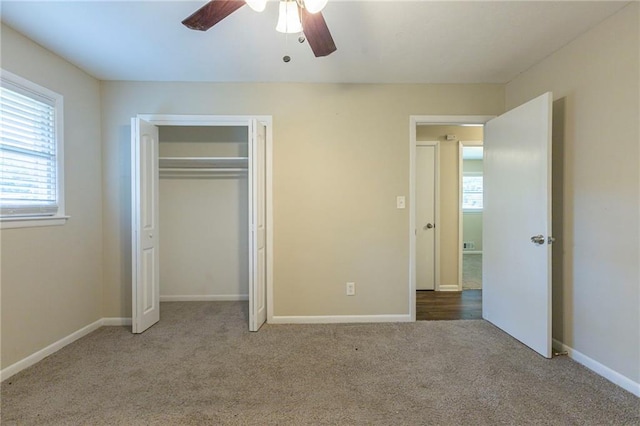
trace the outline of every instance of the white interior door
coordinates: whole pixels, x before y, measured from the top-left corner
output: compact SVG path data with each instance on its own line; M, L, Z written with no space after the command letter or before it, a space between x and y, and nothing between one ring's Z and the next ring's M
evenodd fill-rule
M488 122L485 127L484 154L483 287L483 317L544 356L550 358L552 354L551 343L551 247L548 243L551 232L551 137L552 93L547 93Z
M249 188L249 220L250 238L249 245L250 249L249 276L249 331L257 331L265 323L267 311L266 306L266 195L266 127L255 119L250 122L249 135L249 168L248 172Z
M432 144L423 144L418 142L416 149L416 263L416 290L435 290L435 236L436 170L436 146Z
M159 321L159 253L158 192L158 161L159 135L157 127L139 118L133 118L131 123L132 133L132 152L131 156L132 174L132 290L132 333L141 333Z

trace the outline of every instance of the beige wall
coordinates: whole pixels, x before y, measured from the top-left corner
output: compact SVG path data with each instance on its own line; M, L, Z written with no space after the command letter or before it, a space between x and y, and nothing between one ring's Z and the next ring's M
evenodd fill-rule
M482 212L463 212L463 242L468 241L474 243L474 248L464 249L464 251L482 251L483 247L482 240L482 226L483 216Z
M409 209L396 210L396 195L409 195L409 116L429 114L499 114L503 109L504 94L502 85L364 85L342 84L238 84L103 82L103 131L105 270L105 315L110 316L129 316L131 311L130 246L129 119L139 113L273 115L274 285L275 315L353 315L408 314ZM356 281L357 296L345 297L346 281Z
M507 84L506 96L507 107L512 108L546 91L554 91L554 156L554 201L558 206L563 200L563 208L554 212L554 232L559 241L554 247L554 266L553 337L589 357L635 381L640 382L639 205L639 75L639 4L635 2Z
M481 160L463 160L463 172L482 173L483 171L483 161Z
M439 208L440 226L440 285L458 285L458 275L459 209L459 141L482 141L483 127L462 126L422 125L417 127L416 140L421 141L439 141L440 161L439 187L440 193ZM446 134L456 135L455 140L446 140ZM485 113L478 113L472 115L481 115Z
M248 190L247 173L231 173L227 172L205 177L161 178L159 186L160 233L161 237L160 260L160 296L185 296L197 300L203 298L239 297L248 295ZM248 147L248 127L188 127L166 126L160 128L160 157L247 157Z
M66 213L71 216L66 225L37 228L5 229L0 232L2 258L1 263L1 367L5 368L58 340L101 318L102 278L102 231L100 97L98 81L4 25L1 30L1 50L2 68L63 95L64 99L64 153Z

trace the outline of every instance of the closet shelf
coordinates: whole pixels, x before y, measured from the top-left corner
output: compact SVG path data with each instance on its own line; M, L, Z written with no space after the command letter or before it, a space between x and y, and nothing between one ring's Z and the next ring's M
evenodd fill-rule
M247 172L248 168L248 157L159 157L159 171L160 177L167 178L191 177L198 178L202 178L218 176L222 174L243 174Z
M160 169L222 169L246 169L248 166L248 157L159 157L159 165Z

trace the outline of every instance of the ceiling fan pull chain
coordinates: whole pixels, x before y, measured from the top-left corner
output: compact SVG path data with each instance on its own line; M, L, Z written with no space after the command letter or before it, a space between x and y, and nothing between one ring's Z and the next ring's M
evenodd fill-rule
M288 42L289 38L289 33L285 33L285 53L288 49L288 45L289 46ZM291 57L289 55L285 55L284 57L283 55L283 60L285 63L289 63L291 61Z

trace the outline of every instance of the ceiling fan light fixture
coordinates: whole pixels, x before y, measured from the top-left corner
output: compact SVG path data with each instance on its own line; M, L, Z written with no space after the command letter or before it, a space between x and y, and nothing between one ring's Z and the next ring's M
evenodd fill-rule
M326 5L328 1L329 0L304 0L304 5L306 9L309 13L314 14L320 12Z
M267 0L245 0L245 3L252 9L257 12L261 12L265 10Z
M276 28L277 31L283 33L298 33L302 32L302 26L299 14L297 1L293 0L281 0L279 4L279 16Z

